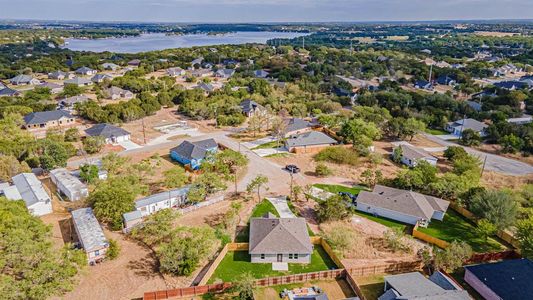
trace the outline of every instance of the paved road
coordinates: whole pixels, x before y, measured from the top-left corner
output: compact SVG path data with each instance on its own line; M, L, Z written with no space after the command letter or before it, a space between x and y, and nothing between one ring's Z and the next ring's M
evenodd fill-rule
M485 169L488 170L497 172L508 175L519 176L533 174L533 166L523 162L497 155L487 153L463 146L447 141L443 140L436 136L429 134L424 134L428 139L443 146L460 146L464 148L469 154L479 157L483 161L486 157L486 162Z

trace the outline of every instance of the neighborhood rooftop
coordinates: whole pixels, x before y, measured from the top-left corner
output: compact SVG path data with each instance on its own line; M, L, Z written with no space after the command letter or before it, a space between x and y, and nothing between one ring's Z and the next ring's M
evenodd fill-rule
M119 136L127 135L131 134L127 131L119 127L106 123L102 123L93 126L85 130L86 134L90 136L102 136L106 138L118 137Z
M79 235L78 237L81 244L86 252L97 250L105 247L109 244L103 232L101 227L93 213L92 208L81 208L76 210L72 211L72 218L75 226Z
M200 159L204 158L209 149L218 147L218 145L214 139L208 139L194 142L185 141L176 147L170 150L175 152L181 156L188 159Z
M135 203L136 209L147 206L151 204L157 203L163 201L173 198L179 197L187 194L190 188L189 186L185 186L187 187L177 188L172 190L166 191L148 196L149 197L142 198L136 201Z
M57 120L63 117L68 118L73 118L73 117L68 111L62 110L52 110L54 111L49 111L37 112L31 113L24 116L24 121L27 125L34 124L41 124Z
M45 190L42 184L33 173L22 173L12 177L12 179L27 207L39 202L43 202L50 201L50 197Z
M425 277L420 272L412 272L403 274L385 276L386 286L392 288L388 292L381 296L378 300L390 300L413 299L450 300L469 300L470 298L467 292L461 289L446 289L440 286L435 282Z
M318 145L331 144L336 144L337 142L336 140L321 132L315 131L308 132L293 136L287 139L286 143L289 148L295 147L308 146Z
M250 219L250 235L249 254L259 254L280 253L284 254L295 253L307 253L312 252L312 247L305 219L303 218L276 218L270 215L266 215L263 217Z
M426 151L422 149L414 147L414 146L403 144L402 144L398 147L400 147L402 151L402 155L410 159L414 160L421 159L429 157L434 157Z
M421 194L416 192L392 188L379 185L376 185L372 192L365 191L361 191L358 196L357 199L358 204L368 204L412 216L423 218L428 220L432 218L434 211L446 211L449 205L449 202L438 198Z

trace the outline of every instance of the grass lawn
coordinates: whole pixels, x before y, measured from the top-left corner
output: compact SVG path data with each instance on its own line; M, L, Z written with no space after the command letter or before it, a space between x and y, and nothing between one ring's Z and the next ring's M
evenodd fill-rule
M450 134L450 133L443 130L439 129L426 128L425 132L433 135L446 135Z
M355 211L354 213L359 216L366 218L370 220L378 223L390 228L398 227L405 231L405 230L409 225L393 220L381 217L374 216L370 214L363 212L359 211Z
M448 242L451 242L455 240L467 242L475 252L485 252L498 251L506 248L493 238L489 238L487 241L476 234L475 226L456 212L449 208L443 220L444 221L432 220L428 228L423 228L419 227L419 231Z
M279 218L279 214L275 207L273 206L271 202L266 199L263 199L259 204L255 206L253 210L250 218L255 217L260 217L264 215L269 212L273 214ZM247 227L238 234L235 239L235 242L248 242L249 238L249 227ZM248 219L248 223L249 225L249 221Z
M276 153L265 156L263 157L268 158L285 158L290 157L293 155L290 153L286 152L282 152L280 153Z
M303 264L289 263L289 271L272 271L272 263L251 263L251 258L247 251L238 251L228 252L219 265L209 280L209 283L215 282L216 279L220 279L225 282L233 282L245 273L249 272L255 278L259 279L269 277L314 272L337 268L335 264L320 245L315 245L312 255L310 264Z
M264 149L276 148L281 147L283 146L283 142L281 140L280 142L276 141L272 141L272 142L265 143L257 146L251 149L251 150Z
M384 275L372 275L368 276L360 277L355 278L362 292L366 299L371 300L375 300L379 298L384 292Z
M358 195L361 190L365 190L367 188L361 187L348 187L340 185L317 184L316 184L314 184L315 187L332 193L337 194L340 192L348 192L354 195Z

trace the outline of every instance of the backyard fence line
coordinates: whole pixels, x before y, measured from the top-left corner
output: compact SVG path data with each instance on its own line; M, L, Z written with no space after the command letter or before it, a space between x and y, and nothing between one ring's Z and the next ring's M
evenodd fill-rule
M219 196L215 196L208 200L201 202L195 204L178 210L181 214L185 214L196 210L204 207L209 206L222 201L224 200L224 196L222 195L217 195Z
M346 270L342 269L337 269L333 270L330 270L314 272L273 277L269 277L255 280L255 287L266 287L280 285L306 282L316 280L333 279L344 278Z
M429 235L420 231L418 231L418 222L417 222L412 231L412 236L426 242L437 246L440 248L444 249L448 247L449 243L445 241L435 237Z
M143 296L143 300L151 300L174 299L178 299L183 297L187 297L198 296L210 293L218 293L223 292L231 288L232 284L230 283L219 283L221 284L216 284L200 286L196 286L181 288L165 290L150 292L145 292Z
M409 272L416 271L421 269L422 265L421 261L411 261L407 262L403 262L384 264L380 264L365 266L346 268L347 272L352 276L363 276L381 274L393 274Z
M486 262L502 260L509 259L516 259L521 258L521 255L515 250L507 250L505 251L498 252L478 253L474 253L469 259L465 261L465 264L473 264Z

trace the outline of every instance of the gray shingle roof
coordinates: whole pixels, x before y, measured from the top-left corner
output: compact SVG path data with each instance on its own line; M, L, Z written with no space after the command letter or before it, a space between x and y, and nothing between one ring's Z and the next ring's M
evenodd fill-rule
M402 144L399 146L402 150L402 156L412 160L416 160L420 159L429 158L438 159L424 150L419 148L414 147L409 145Z
M262 106L250 99L246 99L242 101L241 102L239 105L241 108L242 112L247 113L248 113L255 110L255 109L262 108Z
M296 147L310 146L317 145L322 145L337 144L336 140L321 132L315 131L308 132L293 136L286 140L286 143L289 148Z
M16 90L9 88L5 87L7 88L4 88L0 89L0 96L15 96L19 94L20 94L20 92Z
M170 150L171 152L175 152L184 158L189 159L201 159L205 158L208 150L219 146L213 138L194 142L185 141L176 147Z
M122 136L130 135L131 134L127 131L119 127L106 123L103 123L92 126L92 127L85 130L86 134L90 136L101 136L107 138L117 137Z
M98 74L94 75L91 79L91 81L95 82L102 81L106 79L112 79L112 77L110 75L106 74Z
M392 288L402 297L398 297L395 299L427 299L438 300L443 299L457 300L470 299L470 297L466 291L462 290L447 290L442 288L428 279L418 272L413 272L402 274L385 276L385 279L387 286Z
M22 75L18 75L10 79L9 81L13 84L29 83L33 78L31 75L24 75L20 74Z
M51 78L56 78L56 79L60 77L60 76L67 77L68 75L68 73L67 72L59 71L55 71L50 73L47 75Z
M372 192L365 191L361 191L357 198L357 204L366 204L383 208L407 215L430 220L433 215L434 211L440 211L445 212L449 206L449 202L441 199L425 195L411 191L402 190L378 185L377 184Z
M207 92L213 92L214 90L214 86L211 84L203 82L200 82L197 86L197 88L201 89Z
M292 118L290 119L285 120L286 126L286 132L290 132L300 130L311 127L314 125L310 122L302 119L296 118Z
M71 212L74 225L76 228L79 235L78 236L80 243L86 252L88 252L104 248L109 245L107 240L100 225L95 217L91 208L81 208Z
M88 79L80 77L74 77L76 78L69 79L64 81L64 84L68 84L83 85L90 83L92 83L92 81Z
M50 197L46 192L42 184L33 173L21 173L11 178L14 184L17 188L22 198L28 207L38 202L42 202L51 201Z
M458 120L453 122L449 122L448 125L455 128L460 127L462 127L462 130L471 129L477 132L483 131L484 129L488 127L488 125L474 119L468 118L466 119Z
M232 77L235 72L235 70L233 69L220 69L215 73L219 76L226 77Z
M79 68L75 71L75 72L79 74L86 74L87 72L91 72L96 71L92 69L84 66Z
M252 254L300 254L311 253L313 249L307 229L305 218L275 218L265 216L260 218L252 218L250 221L250 234L249 253Z
M88 101L90 99L85 95L79 95L75 96L69 97L62 99L59 100L60 104L62 104L68 106L72 106L76 103L80 103Z
M455 290L462 289L459 285L450 278L449 278L445 275L439 271L433 273L428 279L442 288L446 290Z
M46 123L50 121L53 121L58 120L63 117L68 118L73 118L73 117L68 111L62 110L56 110L54 111L50 111L36 112L25 115L24 118L25 124L29 125L32 124L41 124Z

